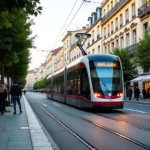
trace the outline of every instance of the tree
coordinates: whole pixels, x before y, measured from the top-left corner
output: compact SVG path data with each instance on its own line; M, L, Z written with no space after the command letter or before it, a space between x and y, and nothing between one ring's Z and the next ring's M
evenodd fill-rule
M38 16L38 14L41 14L42 8L40 5L40 0L1 0L0 9L0 28L7 27L7 28L11 27L11 23L9 19L7 17L8 14L13 15L15 16L18 12L19 11L24 11L27 15L31 15Z
M116 55L120 58L122 65L124 80L124 82L131 80L136 73L135 68L137 67L131 62L130 57L130 56L127 49L122 49L117 48L113 49L113 50L111 54Z
M141 41L141 38L140 41L137 45L135 53L135 63L143 68L150 68L150 29L149 27L148 31L145 32L144 37Z
M0 65L1 63L1 69L2 81L3 83L4 73L4 68L6 67L10 67L13 65L11 64L16 64L20 61L19 60L20 55L30 48L33 46L34 36L33 38L29 38L30 33L31 35L30 27L32 23L32 22L29 21L27 22L28 17L26 13L23 11L18 11L18 13L14 16L15 15L8 14L7 18L8 18L12 25L12 27L11 28L7 28L5 27L1 29L0 30L0 54L1 60ZM28 53L26 53L28 58L29 57Z

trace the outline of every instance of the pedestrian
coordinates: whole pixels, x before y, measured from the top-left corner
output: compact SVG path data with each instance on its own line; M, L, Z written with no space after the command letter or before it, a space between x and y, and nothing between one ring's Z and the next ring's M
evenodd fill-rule
M1 115L3 115L5 110L4 111L5 107L5 101L7 97L7 92L5 87L1 82L0 84L0 109Z
M146 91L144 87L142 91L143 97L144 101L146 97Z
M16 101L18 103L20 111L21 114L22 112L21 104L20 100L22 96L22 92L20 87L18 86L17 81L14 81L14 85L11 87L10 94L11 94L14 107L14 114L16 114Z
M26 94L26 90L24 90L24 96Z
M128 92L129 100L131 100L131 99L133 92L130 86L129 85Z
M138 87L136 87L135 92L135 97L137 100L138 102L140 91Z

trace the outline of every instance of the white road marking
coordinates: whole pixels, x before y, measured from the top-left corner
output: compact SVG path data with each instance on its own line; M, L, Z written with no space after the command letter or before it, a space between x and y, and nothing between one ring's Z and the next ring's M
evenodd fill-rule
M124 109L137 112L144 113L149 113L147 112L136 110L124 108Z
M62 106L58 104L59 103L53 102L53 105L58 106Z

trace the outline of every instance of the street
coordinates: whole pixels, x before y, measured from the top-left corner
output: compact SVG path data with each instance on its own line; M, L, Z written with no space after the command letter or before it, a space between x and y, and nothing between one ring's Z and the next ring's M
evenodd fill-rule
M125 102L124 108L123 110L103 111L92 111L82 110L50 100L46 98L45 94L27 92L26 97L30 104L32 108L47 131L61 150L75 150L82 149L80 150L94 149L98 149L109 150L113 149L120 150L120 149L125 150L139 150L150 149L150 138L149 140L150 134L150 103L137 103Z

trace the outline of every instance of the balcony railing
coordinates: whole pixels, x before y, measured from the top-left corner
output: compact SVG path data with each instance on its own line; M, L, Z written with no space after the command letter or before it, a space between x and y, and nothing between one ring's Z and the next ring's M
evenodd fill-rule
M94 43L94 39L92 39L92 45Z
M106 22L106 18L107 19L115 13L118 9L119 8L123 6L128 0L120 0L120 1L116 3L114 7L102 18L102 22L103 24L105 20Z
M149 12L150 10L150 1L148 1L148 2L141 6L138 10L138 16L141 16Z
M127 47L129 54L131 54L135 52L137 43L136 43L132 45L128 47Z
M126 25L129 21L129 19L126 19Z

